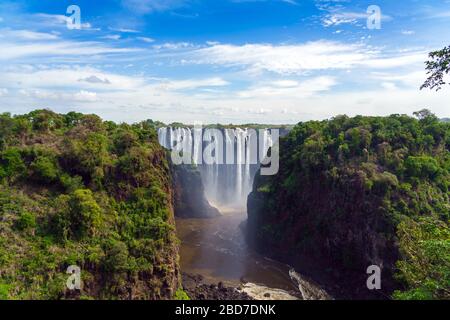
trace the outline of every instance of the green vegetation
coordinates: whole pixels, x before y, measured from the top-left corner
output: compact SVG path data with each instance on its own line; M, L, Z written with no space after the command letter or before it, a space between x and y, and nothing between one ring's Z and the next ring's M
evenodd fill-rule
M63 115L46 110L38 110L25 115L15 116L0 114L0 299L61 299L65 298L102 299L157 299L183 296L175 289L179 287L177 255L177 242L174 232L171 202L171 181L165 151L159 146L154 124L151 120L132 125L104 122L96 115L85 115L73 112ZM81 268L83 285L81 292L72 292L66 289L67 274L66 270L69 265L77 265Z
M365 284L364 273L368 266L374 264L383 265L383 287L387 295L397 289L393 297L400 299L418 298L433 299L450 299L450 123L440 121L427 110L422 110L413 118L403 115L392 115L388 117L353 117L339 116L331 120L300 123L280 143L280 173L272 177L257 177L254 191L249 200L249 224L251 235L260 248L269 248L279 257L308 257L313 267L321 266L325 270L339 270L339 276L335 280L350 287L350 296Z
M397 290L393 296L398 299L450 299L450 229L446 223L438 220L427 217L428 218L420 218L416 221L408 219L399 224L398 232L401 252L404 259L397 263L399 271L398 278L407 284L409 290L402 292Z
M180 288L176 291L174 299L175 298L177 300L190 300L190 299L188 295L184 290Z

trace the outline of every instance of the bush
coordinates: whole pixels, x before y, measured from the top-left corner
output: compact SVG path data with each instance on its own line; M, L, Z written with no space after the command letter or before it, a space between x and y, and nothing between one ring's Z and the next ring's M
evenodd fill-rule
M26 169L25 164L21 156L19 149L15 148L10 148L0 154L0 179L5 178L12 179L19 176L23 174Z
M181 288L179 288L175 293L174 299L177 300L190 300L190 298L185 291Z
M62 240L73 239L82 239L86 237L93 237L97 236L101 228L103 211L94 198L92 193L93 192L87 189L79 189L68 195L61 195L56 199L55 204L58 210L53 219L53 225L56 230L55 231Z
M450 227L445 223L429 217L416 221L408 219L399 224L398 231L400 251L404 259L396 263L399 270L397 278L404 282L408 289L404 291L396 291L393 298L400 299L450 299Z
M65 173L60 176L60 183L65 190L70 193L75 191L75 190L83 188L84 186L82 179L80 176L78 176L72 177L68 174Z
M33 229L37 226L35 214L25 211L20 214L19 218L16 223L16 227L20 230L24 231L25 230Z
M434 179L439 174L440 170L439 164L438 164L437 160L431 157L427 156L417 156L419 157L409 156L405 162L405 166L408 177L425 178Z
M2 283L0 283L0 300L8 300L9 298L9 293L10 285Z
M47 183L51 183L57 181L60 171L57 164L55 160L44 156L39 156L31 163L30 168L32 171L32 175L38 182Z
M69 202L71 226L72 232L82 238L88 236L96 236L102 220L102 210L95 200L92 191L87 189L80 189L75 191L71 194Z
M104 247L105 256L104 259L103 266L107 272L124 272L128 270L128 258L129 254L126 244L120 241L111 239L105 242Z

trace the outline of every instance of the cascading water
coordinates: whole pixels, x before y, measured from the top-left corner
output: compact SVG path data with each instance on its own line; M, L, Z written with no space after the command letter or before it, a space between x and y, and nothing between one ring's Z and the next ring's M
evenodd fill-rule
M188 152L193 160L193 164L197 165L200 171L208 200L213 204L220 206L236 206L245 207L247 197L251 190L254 176L259 167L258 151L266 153L272 144L270 130L260 130L259 135L262 135L262 151L258 148L258 131L246 128L224 129L210 129L161 127L158 131L159 143L167 149L175 149L177 144L183 145L183 150ZM205 149L210 144L215 144L213 155L214 163L206 163L202 156ZM216 138L219 132L222 139Z

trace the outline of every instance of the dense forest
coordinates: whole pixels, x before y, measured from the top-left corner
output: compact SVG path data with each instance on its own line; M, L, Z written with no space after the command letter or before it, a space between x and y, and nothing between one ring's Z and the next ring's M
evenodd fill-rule
M46 110L38 110L25 115L13 116L6 113L0 115L0 299L59 299L63 298L98 299L161 299L184 298L186 294L181 290L178 263L178 241L175 235L170 172L165 151L158 143L154 122L148 121L132 125L104 122L96 115L84 115L73 112L63 115ZM82 290L68 291L65 284L69 276L66 272L69 265L80 266L83 283Z
M392 115L388 117L339 116L330 120L299 123L280 143L280 174L270 177L256 176L253 191L249 198L248 209L249 219L248 223L249 239L256 248L278 259L288 262L328 287L336 297L415 299L450 299L450 123L441 121L426 109L416 113L414 118L404 115ZM366 268L376 264L382 268L382 291L369 291L366 286Z

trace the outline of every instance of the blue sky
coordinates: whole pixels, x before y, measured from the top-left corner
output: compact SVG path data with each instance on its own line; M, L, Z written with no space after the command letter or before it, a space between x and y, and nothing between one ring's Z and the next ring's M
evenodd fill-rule
M443 118L450 116L450 87L437 92L420 91L419 87L425 78L424 65L428 52L450 44L450 0L381 0L361 1L339 0L150 0L68 1L37 0L33 1L0 1L0 112L23 113L38 108L50 108L58 112L78 111L98 114L109 120L132 122L149 118L166 122L241 123L295 123L299 121L328 118L340 114L386 115L393 113L411 113L426 106ZM81 10L81 30L67 29L68 5L78 5ZM381 29L367 29L367 7L377 5L381 10Z

